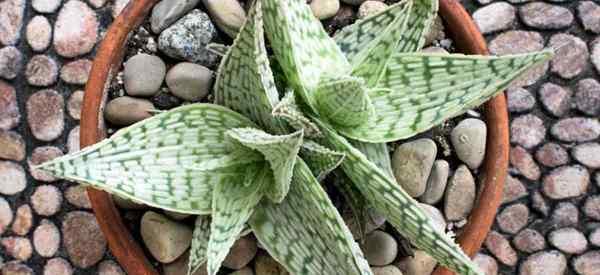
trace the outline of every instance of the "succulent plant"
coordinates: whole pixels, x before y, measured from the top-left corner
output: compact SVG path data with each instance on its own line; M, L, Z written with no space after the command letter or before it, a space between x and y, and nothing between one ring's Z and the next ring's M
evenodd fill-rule
M249 226L265 249L292 274L372 274L362 252L319 182L332 170L349 179L337 185L349 197L379 210L393 226L417 247L427 252L443 265L461 274L482 274L449 236L437 229L418 205L400 186L391 172L389 155L385 143L413 136L484 102L509 85L511 81L533 66L550 58L551 51L511 56L497 57L418 53L438 9L437 0L407 0L343 29L331 39L303 0L256 0L243 27L231 47L213 47L225 53L219 68L214 89L215 104L191 104L165 112L121 130L109 138L82 150L53 160L39 167L65 179L73 180L137 202L172 211L197 215L190 256L190 273L206 262L209 275L214 275L239 235ZM275 85L274 72L284 76L284 84ZM274 59L268 57L265 35L270 43Z

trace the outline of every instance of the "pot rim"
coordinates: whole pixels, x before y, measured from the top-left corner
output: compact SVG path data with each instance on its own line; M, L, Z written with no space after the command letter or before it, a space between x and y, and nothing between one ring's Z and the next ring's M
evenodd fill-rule
M472 257L480 248L493 223L502 198L503 189L508 167L509 143L508 116L504 94L500 94L484 104L484 116L488 127L485 159L481 170L480 179L483 189L475 207L472 211L463 232L457 240L467 255ZM140 25L158 0L136 0L130 2L110 26L96 53L85 90L80 125L80 142L81 148L94 144L105 137L102 114L106 96L105 92L122 62L124 50L129 33ZM115 206L110 195L97 189L88 188L87 191L99 225L108 243L110 250L128 275L159 275L146 256L143 249L133 237L123 222L119 211ZM439 14L445 21L447 30L461 53L488 55L486 42L469 15L458 0L439 0L440 5ZM439 266L433 275L448 275L453 273Z

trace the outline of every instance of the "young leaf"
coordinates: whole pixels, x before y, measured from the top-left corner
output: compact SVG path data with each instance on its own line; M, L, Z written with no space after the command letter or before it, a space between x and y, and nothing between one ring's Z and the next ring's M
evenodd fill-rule
M481 56L468 56L457 54L426 54L422 53L402 54L395 54L388 67L378 89L370 90L370 97L376 111L374 118L357 127L340 127L336 126L336 130L353 139L369 142L388 142L410 137L481 104L508 86L513 80L532 67L549 59L552 55L551 50L542 52L499 57Z
M225 139L225 132L233 128L255 126L252 122L239 114L220 106L208 104L190 104L155 116L120 131L111 137L76 153L61 157L39 166L60 178L76 181L143 204L177 212L193 214L210 214L210 210L213 186L239 176L241 172L234 169L214 169L209 173L189 167L202 167L219 159L223 159L233 153L235 145ZM225 162L220 165L229 166Z
M268 189L266 194L273 202L281 202L288 192L290 183L292 178L293 170L299 150L303 140L303 132L299 131L288 135L274 136L260 130L249 128L237 128L227 132L228 135L246 147L259 151L269 163L273 173L275 184Z
M362 79L353 77L341 77L332 80L324 81L318 86L314 97L316 102L319 114L333 124L349 127L359 125L367 121L375 112L368 96L366 87Z
M221 266L230 249L244 228L246 223L253 213L257 204L259 203L264 194L266 188L272 185L273 178L266 163L247 166L245 175L235 180L224 182L215 186L213 193L213 203L212 220L210 230L210 235L207 250L207 269L208 275L215 275Z
M439 0L411 0L413 3L404 31L400 40L396 48L396 52L403 53L415 52L421 50L424 46L426 37L430 30L438 11L439 5Z
M295 129L304 131L304 135L307 137L320 137L321 135L320 131L317 126L308 119L304 115L295 101L294 93L291 91L286 94L275 108L274 108L272 113L274 117L279 117L286 121L291 127Z
M292 274L329 275L333 274L356 275L372 275L371 271L358 246L354 241L351 234L336 209L307 166L303 161L299 160L294 170L293 182L288 195L282 203L276 204L264 199L249 221L255 235L266 250Z
M342 74L351 72L349 64L335 43L324 30L319 20L315 18L310 8L304 0L262 0L263 8L265 19L265 29L274 53L286 75L288 82L295 91L299 93L304 101L314 110L315 106L312 94L319 83L322 73L334 72Z
M392 173L390 154L386 143L369 143L353 140L348 140L352 145L367 157L367 159L377 165L380 169L393 178L393 171Z
M265 45L261 1L256 1L249 13L249 17L232 45L220 64L214 90L216 104L226 106L248 117L265 129L273 131L279 131L281 125L271 115L272 108L278 103L279 97L270 67Z
M188 266L188 275L192 275L206 262L207 258L207 251L210 234L210 229L211 221L210 216L197 216L196 218L192 241L190 251Z
M347 160L341 164L344 171L368 201L370 205L375 206L397 230L417 247L425 251L443 265L460 274L468 275L475 274L482 275L478 268L444 232L440 232L414 199L409 196L392 178L370 161L365 156L342 137L338 135L318 120L324 134L334 148L347 154Z
M310 140L306 140L302 145L300 151L303 161L304 159L318 181L322 181L328 174L339 166L346 156L342 153L331 150L315 142Z

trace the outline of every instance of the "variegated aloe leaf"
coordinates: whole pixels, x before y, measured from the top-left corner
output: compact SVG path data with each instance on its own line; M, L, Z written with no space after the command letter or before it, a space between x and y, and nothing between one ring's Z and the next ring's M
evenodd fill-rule
M417 247L425 251L433 257L441 264L460 274L467 275L476 274L480 275L484 274L477 267L462 251L460 247L443 232L439 231L431 220L419 206L417 202L406 193L389 175L367 159L365 155L355 148L341 136L337 134L322 123L318 122L322 127L322 131L333 148L343 152L347 155L347 160L342 163L342 168L357 188L371 205L375 206L397 230Z
M319 115L331 122L337 125L349 127L359 125L365 122L374 115L374 110L370 100L368 94L364 81L360 78L346 76L323 81L318 86L314 96L317 105Z
M213 203L212 220L210 230L210 235L207 250L207 269L208 275L215 275L226 257L230 249L244 228L245 224L254 212L256 206L265 194L266 188L273 185L273 179L272 174L267 164L263 163L247 166L245 175L239 178L227 182L223 182L215 186L213 193Z
M254 127L254 123L241 115L225 107L209 104L190 104L155 116L126 128L109 138L75 153L55 159L39 167L61 178L80 182L122 197L151 206L182 213L197 214L211 214L212 191L214 186L240 176L243 171L233 169L226 161L219 164L228 169L220 169L214 166L215 159L224 159L235 152L236 145L226 139L224 134L230 129L242 127ZM208 164L212 165L209 172L196 169ZM237 159L229 159L237 164ZM251 153L247 158L253 158Z
M274 179L274 185L269 187L266 194L273 202L281 202L285 197L288 192L293 173L293 169L296 162L297 156L303 141L303 132L299 131L292 134L278 136L269 134L261 130L250 128L233 129L227 132L228 135L245 146L252 149L259 151L269 163L273 173Z
M348 140L352 145L367 157L367 159L375 164L383 171L388 175L393 178L393 172L391 167L391 163L390 154L386 143L369 143L353 140Z
M262 11L261 6L262 1L255 1L248 18L234 42L220 64L214 89L216 103L230 108L246 116L256 122L264 129L277 132L281 125L271 115L272 108L278 103L279 97L270 67L265 45Z
M397 53L388 65L386 72L380 83L381 89L370 90L370 97L376 111L374 118L362 125L355 127L335 127L339 132L351 138L368 142L388 142L410 137L424 131L445 120L461 114L470 109L483 103L509 85L513 80L532 67L551 58L553 52L549 51L500 57L480 56L468 56L457 54L436 54L414 53L409 54Z
M202 215L204 216L197 216L195 223L190 251L188 266L188 275L192 275L206 262L207 258L207 252L210 235L211 218L208 216Z
M314 141L308 140L302 144L300 151L303 161L304 159L318 181L322 181L328 174L339 166L346 156L343 153L337 152L323 146Z
M281 118L289 124L293 128L297 130L303 130L305 137L320 137L321 135L320 131L317 126L313 123L307 117L306 118L300 109L300 107L296 104L294 92L292 90L285 95L279 103L272 111L273 116Z
M288 195L282 203L278 204L269 201L263 200L249 221L254 233L266 250L292 274L329 275L333 274L356 275L372 275L371 271L358 246L354 241L351 234L336 209L307 166L303 161L299 160L294 170L293 182Z
M329 72L335 72L343 75L350 72L350 66L340 50L335 43L324 30L319 20L315 18L310 8L304 0L262 0L263 6L266 32L274 53L287 77L287 81L291 86L314 111L315 106L312 94L318 85L322 75Z
M215 43L209 43L206 47L206 49L220 56L225 56L229 50L230 48L231 47L223 44Z

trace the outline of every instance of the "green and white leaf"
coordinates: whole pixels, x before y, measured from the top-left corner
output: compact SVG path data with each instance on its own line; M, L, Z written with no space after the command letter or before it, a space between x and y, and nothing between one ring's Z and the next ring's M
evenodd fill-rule
M285 73L289 84L296 91L314 112L315 105L312 94L319 83L322 75L332 71L341 74L349 74L351 69L349 64L342 53L333 40L325 31L319 20L314 16L310 8L304 0L262 0L263 6L265 21L265 29L275 56Z
M300 150L300 154L302 158L310 168L314 175L318 181L322 181L329 173L335 169L341 164L345 157L344 153L337 152L323 146L314 141L310 140L306 140L302 145Z
M279 96L274 81L267 54L264 37L263 21L261 5L262 1L254 1L256 2L249 13L249 17L221 63L218 70L214 89L215 97L215 103L228 107L250 118L264 129L272 131L281 132L281 125L270 113L279 100Z
M319 115L323 117L328 121L337 125L349 127L359 125L364 123L374 115L375 111L369 97L364 81L360 78L343 76L335 79L324 80L318 87L315 93L315 100L317 105Z
M207 250L207 269L208 275L215 275L218 271L231 248L245 227L245 224L254 212L256 206L261 200L265 193L265 189L274 184L271 172L266 163L247 166L245 170L246 172L243 176L233 180L219 184L214 188L213 195L213 201L212 220L210 230L210 235Z
M439 0L410 0L414 2L405 26L405 30L402 34L402 36L396 48L396 53L407 53L420 51L425 45L426 36L428 35L438 13L439 5Z
M375 164L383 171L388 175L393 178L393 173L391 165L390 153L386 143L370 143L362 142L354 140L348 140L352 145L367 157L367 159Z
M483 103L507 87L513 80L532 67L551 58L552 51L498 57L482 56L468 56L457 54L429 54L421 53L403 54L397 53L393 57L380 84L382 89L370 90L370 97L376 111L374 118L357 127L342 127L336 126L336 130L353 139L369 142L388 142L410 137L426 130L448 119L461 114Z
M220 56L225 56L229 50L230 48L231 47L223 44L215 43L209 43L206 47L206 49Z
M293 173L294 166L296 162L297 156L303 141L303 132L299 131L292 134L279 136L271 135L261 130L250 128L238 128L227 131L227 135L249 148L259 151L269 163L273 173L275 183L266 192L267 197L275 202L281 202L288 192Z
M417 247L425 251L433 257L441 264L460 274L467 275L475 274L479 275L483 274L473 262L462 251L460 247L443 232L439 231L431 220L419 206L417 202L406 193L395 180L369 160L365 156L342 137L338 135L322 123L318 122L322 127L322 131L333 148L346 153L347 159L342 164L342 168L358 189L371 205L375 206L397 230Z
M242 172L231 167L227 169L213 169L209 172L193 169L207 165L213 165L216 159L223 160L234 153L236 146L225 138L227 130L242 127L254 127L254 123L241 115L225 107L209 104L190 104L152 117L122 130L111 137L76 153L57 158L38 167L60 178L79 182L140 203L176 212L192 214L211 214L212 191L214 186L240 176ZM220 165L229 166L226 162Z
M311 138L316 137L320 137L321 135L320 131L317 126L308 119L302 112L299 107L296 103L295 98L293 91L286 93L286 94L275 108L274 108L272 113L274 117L278 117L282 119L288 123L291 127L297 130L303 130L305 137Z
M210 235L211 220L210 216L203 215L196 217L195 225L191 244L190 253L188 264L188 275L192 275L206 262L207 258L207 252Z
M329 275L333 274L356 275L372 275L370 269L360 250L336 209L307 166L303 161L299 160L295 168L293 180L289 194L282 203L277 204L270 201L263 200L249 222L256 237L268 252L292 274Z

